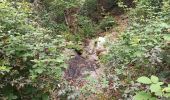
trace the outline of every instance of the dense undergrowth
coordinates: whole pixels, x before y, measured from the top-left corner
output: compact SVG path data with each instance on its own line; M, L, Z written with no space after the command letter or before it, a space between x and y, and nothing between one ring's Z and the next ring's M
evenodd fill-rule
M29 3L25 2L14 2L2 1L0 4L0 14L1 12L0 20L1 26L0 39L1 37L0 46L0 53L1 57L0 62L0 74L1 80L0 84L1 88L0 94L1 99L5 100L6 99L11 100L15 99L19 100L19 99L23 100L30 99L47 99L49 94L50 90L54 89L59 82L62 73L60 69L64 67L64 59L66 58L61 52L63 46L64 48L64 40L62 36L58 35L54 37L50 35L50 30L43 28L39 27L35 21L30 18L34 17Z
M168 100L170 96L169 92L170 58L170 52L169 48L170 44L170 0L136 0L132 3L133 0L120 0L110 1L100 0L73 0L69 1L61 0L33 0L34 2L23 0L0 0L0 99L5 100L42 100L59 99L63 100L72 99L79 99L83 93L84 98L89 96L91 94L97 96L97 100L120 100L118 99L129 100L133 99L136 100L152 100L163 99ZM84 87L78 92L75 87L69 85L62 76L67 66L66 61L71 57L62 52L67 48L80 51L83 42L87 39L92 39L100 35L104 32L116 27L119 27L111 13L115 13L115 9L120 9L119 14L126 13L129 20L127 29L123 32L119 34L118 38L114 43L110 41L108 46L109 50L107 55L100 57L101 62L103 62L105 70L105 77L101 77L104 92L98 93L92 86L99 83L89 78L90 84ZM72 41L72 46L67 44Z
M164 1L163 3L157 2L157 3L153 0L146 1L148 0L145 0L141 1L136 1L136 6L134 9L130 9L130 15L129 13L130 21L129 26L127 30L120 35L120 39L116 43L112 44L110 52L106 57L106 63L108 63L109 75L111 72L114 73L110 75L118 75L119 79L124 82L118 84L122 84L118 87L124 87L125 91L123 91L124 93L124 99L128 99L132 98L132 95L134 95L134 91L136 92L140 90L143 86L139 84L135 85L134 83L137 77L145 75L146 76L156 75L160 77L161 79L165 81L165 84L168 84L169 66L168 62L169 62L168 52L169 44L168 45L169 38L169 34L168 30L170 26L169 27L170 22L169 15L170 14L167 8L169 4L169 1ZM143 89L142 88L144 94L139 95L134 99L137 100L148 100L149 91L147 87ZM151 96L150 96L149 100L150 100L152 96L162 99L164 98L164 97L163 93L162 95L155 94ZM160 90L159 89L156 91L151 91L151 93L162 91ZM158 88L156 86L152 88ZM110 69L112 69L112 70L110 73ZM156 100L156 98L151 99Z

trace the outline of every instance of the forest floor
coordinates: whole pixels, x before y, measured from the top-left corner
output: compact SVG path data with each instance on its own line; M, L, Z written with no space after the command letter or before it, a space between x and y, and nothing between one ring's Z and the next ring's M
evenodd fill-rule
M64 74L65 79L69 82L70 85L75 86L78 90L82 88L86 88L86 90L89 85L94 88L92 88L90 89L95 89L95 91L103 91L101 87L104 87L101 85L103 85L100 78L105 77L105 69L99 59L99 55L97 55L95 45L95 41L100 37L97 37L97 38L89 40L89 41L88 45L85 45L83 49L83 53L81 53L86 55L80 55L75 53L75 56L68 61L68 65L69 65L68 69L65 72L65 76ZM112 27L114 28L106 32L101 33L102 35L103 33L102 38L105 38L112 42L117 40L119 34L120 36L121 32L124 32L128 25L128 18L127 16L123 14L124 15L113 15L118 25L117 27ZM93 96L89 96L88 100L95 100L95 95L91 95ZM105 47L103 48L107 48L109 47ZM95 82L96 80L97 84ZM91 53L90 51L91 49ZM92 81L94 82L91 82ZM92 84L93 83L95 84ZM107 92L106 93L107 95Z

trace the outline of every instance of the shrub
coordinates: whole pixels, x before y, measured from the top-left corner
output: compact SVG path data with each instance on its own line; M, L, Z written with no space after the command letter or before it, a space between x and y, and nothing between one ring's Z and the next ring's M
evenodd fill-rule
M130 19L129 26L126 31L122 33L119 37L119 40L110 45L110 52L105 57L106 61L109 67L108 70L111 73L117 74L117 75L121 80L126 82L126 84L130 84L131 86L130 82L140 75L150 75L160 73L168 68L167 61L165 64L164 60L167 59L164 55L162 55L163 51L164 51L162 47L163 47L166 42L164 36L168 34L166 30L169 29L170 25L168 21L166 21L170 19L168 18L167 17L167 13L162 10L155 10L155 6L157 9L157 5L152 5L152 7L150 7L150 0L146 2L142 2L146 0L140 0L142 1L138 1L136 5L137 5L135 9L130 10ZM127 95L129 95L124 98L130 97L129 98L133 95L129 94L124 93ZM129 89L129 86L126 87L126 89Z
M62 50L64 39L60 36L53 37L48 34L48 30L33 26L33 20L29 18L32 13L27 2L9 2L5 0L0 3L0 29L1 27L0 36L0 56L1 54L0 61L0 89L1 89L0 93L1 99L6 99L10 100L15 99L46 99L50 98L51 93L50 91L56 87L60 80L62 74L62 70L65 66L64 61L66 57L62 54Z
M105 31L110 30L108 29L114 28L112 27L117 25L113 17L111 16L106 16L106 17L102 19L99 25L100 29L101 29Z
M81 16L79 16L78 19L79 32L81 32L78 34L82 35L83 38L90 38L95 36L96 34L96 25L95 25L93 21L92 23L92 20L87 17Z
M132 10L133 14L131 17L131 23L129 27L125 32L120 35L120 40L119 40L111 46L110 53L107 57L110 60L107 60L113 64L113 66L127 66L131 65L136 66L156 66L160 64L158 60L155 62L157 63L153 63L153 56L152 52L154 48L157 48L157 53L154 59L159 59L161 60L161 48L165 41L164 40L163 35L168 33L164 30L166 30L170 27L169 25L164 18L164 15L153 11L148 10L151 8L146 8L142 6L137 6L136 8ZM138 11L139 8L142 8L143 12L142 11ZM140 17L144 16L147 15L147 16L142 18ZM138 13L141 13L139 17ZM140 3L142 2L137 2ZM143 65L140 64L145 64Z

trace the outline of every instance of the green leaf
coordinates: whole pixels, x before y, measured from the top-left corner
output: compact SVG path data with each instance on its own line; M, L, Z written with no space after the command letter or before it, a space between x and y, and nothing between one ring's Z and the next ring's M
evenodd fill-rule
M12 68L5 66L0 66L0 71L10 72L10 69Z
M170 34L166 34L165 33L164 38L166 41L170 41Z
M168 84L168 87L170 87L170 84Z
M161 90L157 92L156 91L155 95L158 96L162 97L163 96L163 92Z
M38 69L35 70L35 71L40 74L45 70L41 68Z
M166 23L162 23L161 22L160 27L166 28L169 28L169 25Z
M151 95L152 94L147 93L143 91L138 93L132 98L135 100L150 100L152 98ZM155 100L157 99L153 99L151 100Z
M134 56L139 57L141 57L143 53L144 52L138 51L137 50L134 54Z
M149 98L149 100L157 100L157 98L155 97L151 97L153 98Z
M145 84L151 84L153 82L147 77L143 76L139 78L138 77L137 82Z
M164 96L168 98L169 96L170 98L170 93L165 93Z
M59 58L55 60L59 63L60 63L64 62L63 59Z
M160 92L161 90L161 88L159 84L151 84L150 88L151 92Z
M166 87L161 91L170 92L170 87Z
M165 84L163 82L158 82L157 84L161 85Z
M151 77L151 81L154 83L158 83L159 81L158 77L157 77L153 75Z

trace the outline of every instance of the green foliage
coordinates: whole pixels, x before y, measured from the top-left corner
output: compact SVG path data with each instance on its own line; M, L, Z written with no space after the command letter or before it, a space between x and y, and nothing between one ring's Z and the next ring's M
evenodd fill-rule
M152 75L151 77L151 81L154 83L158 83L159 80L158 77Z
M152 97L151 94L147 93L143 91L142 92L138 92L134 97L134 100L156 100L156 98Z
M139 82L145 84L151 84L153 82L147 77L142 77L138 78L137 82Z
M136 77L143 75L150 75L160 73L163 71L168 69L169 63L168 65L169 60L167 56L165 55L169 55L169 49L167 49L169 45L167 45L167 41L169 33L166 30L170 28L169 17L168 19L169 12L163 10L163 7L166 0L161 2L161 4L156 2L153 5L154 1L155 0L140 0L138 1L136 0L136 6L135 8L131 8L129 14L129 25L126 31L122 33L119 35L119 39L115 42L114 43L110 43L110 52L103 58L107 64L108 68L107 68L109 73L111 73L116 74L119 78L121 80L126 82L126 86L125 88L123 83L120 84L119 89L122 89L122 87L124 87L123 89L128 91L125 91L123 95L124 95L125 99L129 98L130 99L133 94L132 90L138 90L135 85L134 87L127 86L127 84L131 85L131 83L134 79ZM144 77L139 78L138 82L144 83L146 84L157 83L157 78L152 76L151 80L150 78ZM152 93L158 91L154 88L157 87L160 91L160 82L159 84L153 85L151 87ZM142 94L146 94L146 93L141 92L141 93L137 95L142 98ZM147 97L152 97L151 93L147 92ZM135 100L143 100L139 98ZM166 4L166 8L168 8L169 4L168 7ZM160 2L162 1L157 0Z
M81 6L79 5L83 4L83 0L69 0L71 1L63 0L54 0L50 3L53 4L56 8L57 6L61 8L61 10L63 10L67 8L73 8L71 7ZM45 2L48 3L48 0ZM56 5L55 6L55 4L56 4Z
M87 77L87 84L82 87L81 90L82 94L86 96L88 96L92 94L98 94L102 93L101 89L103 89L108 88L108 84L109 82L105 76L101 77L100 79L96 79L93 77ZM101 88L98 88L99 87Z
M66 10L74 9L75 8L79 8L83 3L83 1L81 0L68 0L70 1L66 0L37 0L36 3L36 5L34 5L34 11L36 14L36 16L34 16L36 21L38 20L38 25L39 23L42 27L46 27L45 28L50 30L52 33L52 35L56 35L56 31L57 33L58 34L62 34L63 32L67 32L69 31L69 27L66 25L66 21L65 16ZM36 17L37 16L39 17Z
M78 20L77 22L78 26L78 30L77 34L73 34L69 32L63 32L65 36L66 39L70 41L78 42L82 41L86 38L91 38L97 36L96 32L97 33L98 32L97 28L98 30L97 24L96 24L88 17L80 15L77 15ZM74 45L76 45L75 43Z
M124 69L128 68L128 66L133 66L138 69L138 68L147 67L148 69L152 68L148 66L156 66L159 62L159 65L162 58L161 55L161 48L162 46L165 42L163 38L164 37L163 35L168 33L164 30L166 30L170 27L169 22L168 24L165 18L164 19L164 14L149 10L151 8L146 8L142 6L145 4L142 4L131 10L131 13L133 14L130 14L131 20L129 28L123 33L120 36L120 40L113 44L111 44L110 50L110 54L106 56L107 62L108 61L114 66L120 67L119 68L119 69L123 68ZM137 2L138 5L138 3L140 4L142 2ZM139 11L139 10L143 10L144 11ZM146 3L148 2L144 2L142 3ZM156 53L156 54L154 53L155 51ZM154 57L152 56L155 55Z
M81 15L87 16L91 18L95 17L94 15L96 15L97 12L97 0L85 0L84 4L83 4L82 9L80 10L80 13ZM96 17L97 17L97 16Z
M92 23L92 20L87 17L82 16L78 16L78 22L79 30L79 34L82 35L82 38L86 38L93 37L97 34L95 34L96 32L96 25L95 25L93 21Z
M161 82L160 83L158 77L152 75L151 78L150 78L143 76L138 78L137 81L137 82L149 85L150 89L149 87L149 92L148 89L146 89L148 92L143 91L139 92L134 96L134 100L157 100L155 99L159 97L162 98L167 98L167 100L169 96L170 98L169 92L170 88L168 84L168 87L164 86L165 83ZM152 94L154 93L154 95L150 95ZM147 79L147 83L146 81Z
M0 53L1 57L0 58L0 81L1 81L0 85L0 89L1 99L6 99L10 100L15 99L41 99L48 98L50 94L50 90L54 89L60 81L63 71L61 70L65 67L64 60L67 58L60 52L62 52L61 48L65 46L63 37L58 35L54 37L49 35L49 31L33 25L35 22L31 19L32 13L29 3L25 2L11 2L5 1L0 3L0 31Z
M74 86L70 86L69 84L65 84L58 92L58 97L59 95L60 99L65 100L69 100L78 99L78 97L80 94L81 93L77 90L76 89Z
M25 18L27 17L25 16L30 16L31 10L30 12L29 5L29 4L25 2L21 3L17 2L17 3L12 2L12 3L4 1L6 3L0 3L0 10L1 8L0 13L1 11L0 19L1 25L0 23L1 34L6 34L4 33L11 34L17 34L18 32L22 34L28 33L33 30L33 27L27 23L32 22L28 20L30 19ZM14 6L14 3L16 5ZM16 7L17 8L13 8L15 7ZM19 8L21 9L18 9Z
M108 29L114 28L112 27L117 25L113 17L111 16L105 16L107 17L103 18L103 21L102 19L99 25L100 29L104 30L105 31L110 30Z
M83 52L83 46L81 41L85 39L94 37L102 31L107 31L117 25L115 20L113 17L109 16L102 18L105 12L112 13L108 11L114 10L114 7L118 8L121 7L127 10L123 11L129 11L129 20L128 29L124 32L120 34L118 40L109 44L110 52L103 58L109 66L106 70L108 76L99 79L89 78L87 80L87 85L83 86L81 90L82 94L89 95L93 94L100 95L101 92L107 88L114 90L114 93L118 93L113 97L117 97L121 93L123 99L130 99L134 95L134 91L138 91L134 97L135 100L156 100L157 98L162 99L170 97L170 85L166 82L160 82L158 77L152 75L150 78L143 76L146 75L159 74L163 76L169 76L167 75L162 75L164 71L169 71L170 59L170 50L169 46L170 42L170 34L169 36L170 28L170 0L135 0L135 8L127 9L129 5L125 3L130 0L110 0L106 1L90 0L37 0L32 4L25 2L28 0L0 0L0 91L0 99L5 100L48 100L53 99L52 96L56 95L53 91L57 91L58 95L63 99L77 99L81 92L74 87L70 86L66 83L64 87L59 85L63 82L63 71L67 66L65 62L67 60L67 56L63 52L64 48L74 49L80 52ZM77 30L77 34L73 34L69 32L69 25L66 24L66 19L73 17L65 18L67 14L65 13L71 13L72 9L76 9L76 13L72 12L76 17L75 22ZM106 77L116 75L111 79L115 81L113 86L107 85L112 83ZM137 84L133 82L135 78L142 75L142 77L137 79ZM72 40L71 44L67 43ZM98 4L100 1L102 4ZM64 38L68 40L66 42ZM58 91L60 87L61 91Z

